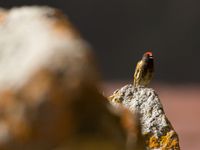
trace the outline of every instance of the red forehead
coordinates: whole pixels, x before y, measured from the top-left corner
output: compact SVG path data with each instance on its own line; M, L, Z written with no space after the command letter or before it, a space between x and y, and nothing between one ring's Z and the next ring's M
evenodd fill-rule
M149 51L145 53L146 55L153 56L152 52Z

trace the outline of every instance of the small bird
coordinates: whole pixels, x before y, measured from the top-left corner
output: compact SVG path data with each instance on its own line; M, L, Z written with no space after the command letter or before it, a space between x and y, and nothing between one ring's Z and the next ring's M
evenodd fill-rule
M152 79L154 71L154 60L152 52L148 52L144 53L144 54L142 58L137 64L134 75L134 84L133 82L134 87L138 87L141 86L145 87L149 84Z

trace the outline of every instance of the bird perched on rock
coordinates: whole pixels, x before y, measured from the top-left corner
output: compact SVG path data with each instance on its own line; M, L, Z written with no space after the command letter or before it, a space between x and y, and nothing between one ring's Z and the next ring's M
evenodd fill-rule
M153 76L154 70L154 60L152 52L148 52L144 53L144 54L142 58L137 64L134 75L134 87L138 87L141 86L146 87L150 82Z

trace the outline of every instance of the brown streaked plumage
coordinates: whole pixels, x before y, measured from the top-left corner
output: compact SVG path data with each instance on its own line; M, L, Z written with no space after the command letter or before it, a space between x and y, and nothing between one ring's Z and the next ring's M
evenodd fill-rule
M146 52L143 56L142 58L137 64L134 75L134 87L142 86L146 87L150 82L153 76L154 70L154 62L153 62L154 60L152 52Z

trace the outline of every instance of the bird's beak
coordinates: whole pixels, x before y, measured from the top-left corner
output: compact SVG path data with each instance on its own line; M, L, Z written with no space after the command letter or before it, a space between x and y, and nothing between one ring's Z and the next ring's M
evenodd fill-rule
M149 56L150 59L153 59L153 56Z

